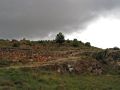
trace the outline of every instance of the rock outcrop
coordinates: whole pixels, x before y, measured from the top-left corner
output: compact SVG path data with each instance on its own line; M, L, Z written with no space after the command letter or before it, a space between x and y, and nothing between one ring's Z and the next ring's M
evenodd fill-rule
M101 75L103 72L103 68L101 64L99 62L90 60L79 60L77 61L65 62L61 63L57 63L45 66L42 68L45 68L49 70L53 70L59 73L74 73L79 74L88 73L92 73L96 75Z

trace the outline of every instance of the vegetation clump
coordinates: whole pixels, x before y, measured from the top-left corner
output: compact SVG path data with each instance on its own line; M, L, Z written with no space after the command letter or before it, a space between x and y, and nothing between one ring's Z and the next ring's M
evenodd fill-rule
M80 45L78 40L76 39L74 39L72 45L72 46L76 47L80 47L78 46Z
M90 42L86 42L85 45L85 46L90 47L91 47L91 46Z
M113 50L120 50L118 47L114 47Z

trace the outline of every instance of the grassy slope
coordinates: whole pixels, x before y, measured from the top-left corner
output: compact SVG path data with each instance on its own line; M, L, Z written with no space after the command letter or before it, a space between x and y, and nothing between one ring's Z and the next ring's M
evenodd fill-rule
M47 71L38 69L27 69L23 68L25 69L0 69L0 90L120 90L120 76L118 75L103 75L99 76L91 75L81 75L69 74L65 74L61 75L51 71Z

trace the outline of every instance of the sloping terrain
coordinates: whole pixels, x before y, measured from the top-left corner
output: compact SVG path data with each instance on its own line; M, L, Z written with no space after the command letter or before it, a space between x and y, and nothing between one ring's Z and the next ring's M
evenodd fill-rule
M79 42L78 46L74 46L72 41L70 42L66 42L60 45L55 43L54 41L35 41L31 42L27 41L2 41L2 45L0 42L0 90L119 90L120 88L120 50L108 49L105 50L101 49L91 46L86 45L83 43ZM19 46L17 46L18 44L19 42Z

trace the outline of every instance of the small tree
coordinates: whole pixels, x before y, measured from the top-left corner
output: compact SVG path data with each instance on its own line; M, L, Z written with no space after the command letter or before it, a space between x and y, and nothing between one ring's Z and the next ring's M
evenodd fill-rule
M57 43L61 44L65 42L65 40L64 35L60 32L61 33L57 34L56 39L55 38L56 43Z

